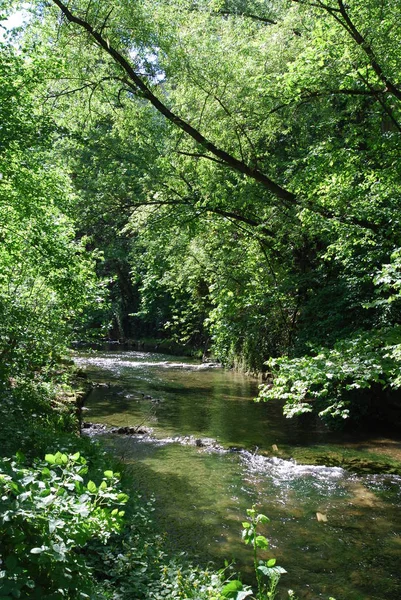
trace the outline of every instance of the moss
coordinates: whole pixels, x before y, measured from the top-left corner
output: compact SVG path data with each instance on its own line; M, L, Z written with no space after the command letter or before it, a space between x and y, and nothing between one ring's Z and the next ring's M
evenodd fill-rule
M293 457L298 463L307 464L323 465L333 467L340 467L354 473L363 474L381 474L385 473L401 475L401 461L393 458L384 454L379 454L369 451L336 446L330 447L310 446L312 447L292 448L286 448L282 453L281 458Z

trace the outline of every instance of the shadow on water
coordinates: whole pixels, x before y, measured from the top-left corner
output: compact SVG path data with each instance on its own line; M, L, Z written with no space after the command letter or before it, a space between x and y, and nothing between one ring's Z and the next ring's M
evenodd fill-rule
M283 587L295 589L299 598L311 600L333 596L340 600L399 600L401 593L399 568L401 555L401 478L394 476L356 476L337 468L298 465L290 461L265 457L251 452L212 452L205 448L124 437L105 437L104 441L127 465L134 485L146 496L156 495L156 522L166 531L173 549L186 551L203 563L213 559L218 566L234 557L243 571L251 563L250 550L240 542L241 525L246 509L254 503L272 519L266 533L271 541L271 553L288 572L283 579ZM196 364L169 368L165 358L162 366L155 366L156 359L143 354L146 364L141 370L137 353L124 353L124 356L105 354L103 365L79 360L94 379L119 383L108 388L95 389L88 401L87 419L112 425L134 425L147 419L159 439L174 435L209 436L223 443L247 447L269 448L271 444L323 444L328 435L307 425L297 425L283 418L278 407L252 403L257 389L257 382L220 369L196 370ZM317 522L317 512L326 515L327 522ZM136 365L130 368L130 357Z

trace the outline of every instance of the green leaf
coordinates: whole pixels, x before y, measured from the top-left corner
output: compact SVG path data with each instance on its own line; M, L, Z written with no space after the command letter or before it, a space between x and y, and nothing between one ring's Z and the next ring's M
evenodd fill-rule
M261 549L265 549L268 548L269 544L269 543L266 537L261 535L257 536L256 535L255 542L256 546Z
M243 589L243 585L241 581L239 580L233 580L224 586L221 593L224 598L235 598L237 594L237 592L242 590Z
M44 546L40 547L35 547L30 550L30 553L33 554L39 554L46 550L48 548Z
M61 452L57 452L54 456L54 460L56 465L62 465L63 463L63 454Z
M20 464L25 462L26 461L26 457L25 456L21 451L17 451L16 454L16 462Z
M88 491L92 493L96 493L97 489L97 487L95 483L91 480L90 480L87 485L87 487Z
M270 577L276 576L278 575L285 574L286 570L279 566L274 566L270 568L264 565L261 565L257 567L258 571L262 572L265 576Z
M266 515L262 514L258 514L256 518L256 522L259 523L266 524L270 522L269 518Z
M52 454L46 454L45 457L45 461L49 463L50 464L55 464L56 460L54 455Z

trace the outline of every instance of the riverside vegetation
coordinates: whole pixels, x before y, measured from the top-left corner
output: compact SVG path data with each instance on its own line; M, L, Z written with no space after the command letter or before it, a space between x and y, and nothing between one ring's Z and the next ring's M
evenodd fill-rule
M152 522L153 500L145 502L138 493L124 494L124 482L120 474L104 467L113 459L90 440L76 436L70 418L67 425L63 417L71 415L66 411L55 420L55 410L50 414L43 413L43 397L39 403L28 403L37 412L33 416L19 406L15 420L9 418L16 408L11 404L3 421L4 444L10 454L17 446L27 450L27 457L19 449L14 457L0 457L1 516L0 521L0 599L23 598L52 600L90 598L102 600L140 598L149 600L174 599L222 600L227 597L241 600L248 596L260 600L272 600L276 595L277 584L283 569L276 567L274 560L256 562L256 548L267 549L267 538L256 534L256 524L267 522L267 518L256 514L254 507L248 511L250 522L244 523L244 542L253 544L258 590L254 597L250 587L233 578L227 583L229 565L219 571L192 566L183 556L169 557L164 550L165 540L155 529ZM46 453L43 461L33 457L38 452L56 444L63 447L64 452ZM38 436L32 421L32 416L45 422ZM17 420L28 423L16 438L14 428ZM88 462L79 452L70 453L78 447L90 458ZM262 586L260 572L271 582ZM294 598L293 591L288 591L289 597Z
M53 598L95 597L210 598L224 594L243 599L249 590L223 587L224 574L181 566L165 558L162 539L152 532L149 517L152 508L124 495L100 448L76 436L77 423L66 358L71 341L100 337L116 339L162 337L212 355L225 364L265 374L260 399L283 399L287 417L313 412L331 426L380 423L385 427L400 422L401 301L400 176L401 93L399 41L401 37L400 0L315 0L149 0L112 2L96 0L0 1L1 36L0 69L0 343L2 537L0 597ZM274 590L261 587L259 574L275 566L257 567L258 599L274 597ZM26 24L11 31L6 19L22 9Z

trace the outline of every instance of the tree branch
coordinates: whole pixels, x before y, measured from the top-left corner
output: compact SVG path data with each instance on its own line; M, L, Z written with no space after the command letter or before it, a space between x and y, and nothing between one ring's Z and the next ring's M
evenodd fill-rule
M352 21L346 10L343 0L338 0L339 10L347 26L347 30L349 31L355 41L363 50L367 56L374 71L378 77L387 87L389 92L393 94L398 100L401 100L401 90L397 87L388 79L379 63L378 63L372 48L356 27Z
M365 90L360 90L344 88L335 90L311 91L306 91L305 94L301 94L299 98L291 99L276 106L270 110L269 114L272 114L290 106L295 102L301 105L306 103L310 100L321 98L329 97L333 95L365 96L374 96L377 100L379 95L384 94L388 92L387 88L383 88L379 89L368 86L370 88Z
M337 0L338 9L319 1L313 2L298 0L292 0L293 2L307 6L317 7L322 9L329 13L349 34L363 51L369 60L370 65L377 76L385 85L388 91L399 100L401 100L401 90L387 77L378 61L372 48L353 22L347 11L343 0Z
M182 155L197 158L204 158L212 161L215 162L220 165L224 165L225 167L226 163L224 161L216 159L212 156L200 153L195 153L177 150L176 149L176 153Z
M126 58L119 52L86 21L74 15L61 0L53 0L69 21L79 26L89 33L101 48L112 57L116 64L120 66L126 74L134 91L140 91L143 98L147 100L163 115L171 122L190 136L195 141L226 164L230 168L249 177L262 184L265 188L279 199L291 204L295 203L297 199L295 195L272 180L266 175L257 169L250 166L218 147L205 137L195 128L170 110L151 90L146 83L142 81Z
M266 24L276 25L277 21L267 18L252 14L243 12L237 12L226 10L221 10L217 11L218 14L224 16L239 16L252 19Z
M223 217L249 225L255 228L259 228L260 232L266 236L274 239L276 237L273 231L253 218L244 216L234 212L221 209L217 207L209 206L207 204L201 207L201 209L208 212L216 214ZM187 206L193 208L197 208L194 203L195 202L185 199L172 189L171 191L179 196L181 200L157 200L138 202L130 204L131 208L139 208L149 206Z
M155 109L169 121L188 135L197 143L228 167L233 170L246 176L259 183L288 207L297 206L301 208L306 208L325 218L337 220L344 223L369 229L377 234L380 227L374 223L349 215L339 215L321 206L317 206L310 200L302 200L293 193L279 185L258 169L254 168L217 146L194 127L170 110L166 104L158 98L135 71L128 59L111 45L108 39L103 38L101 34L94 29L90 23L74 15L61 0L52 0L60 9L69 21L84 29L99 46L104 50L125 73L127 80L127 85L137 94L151 103ZM335 10L322 3L318 2L317 7L326 9ZM340 7L343 7L342 0L338 0ZM382 78L384 83L388 84L387 80ZM203 158L209 158L208 155L204 155ZM364 46L366 52L366 42Z
M234 16L238 17L238 16L251 19L265 24L272 25L277 25L278 22L268 18L253 14L244 12L238 12L226 10L220 10L216 13L223 16ZM297 37L302 35L299 31L294 29L293 32Z

